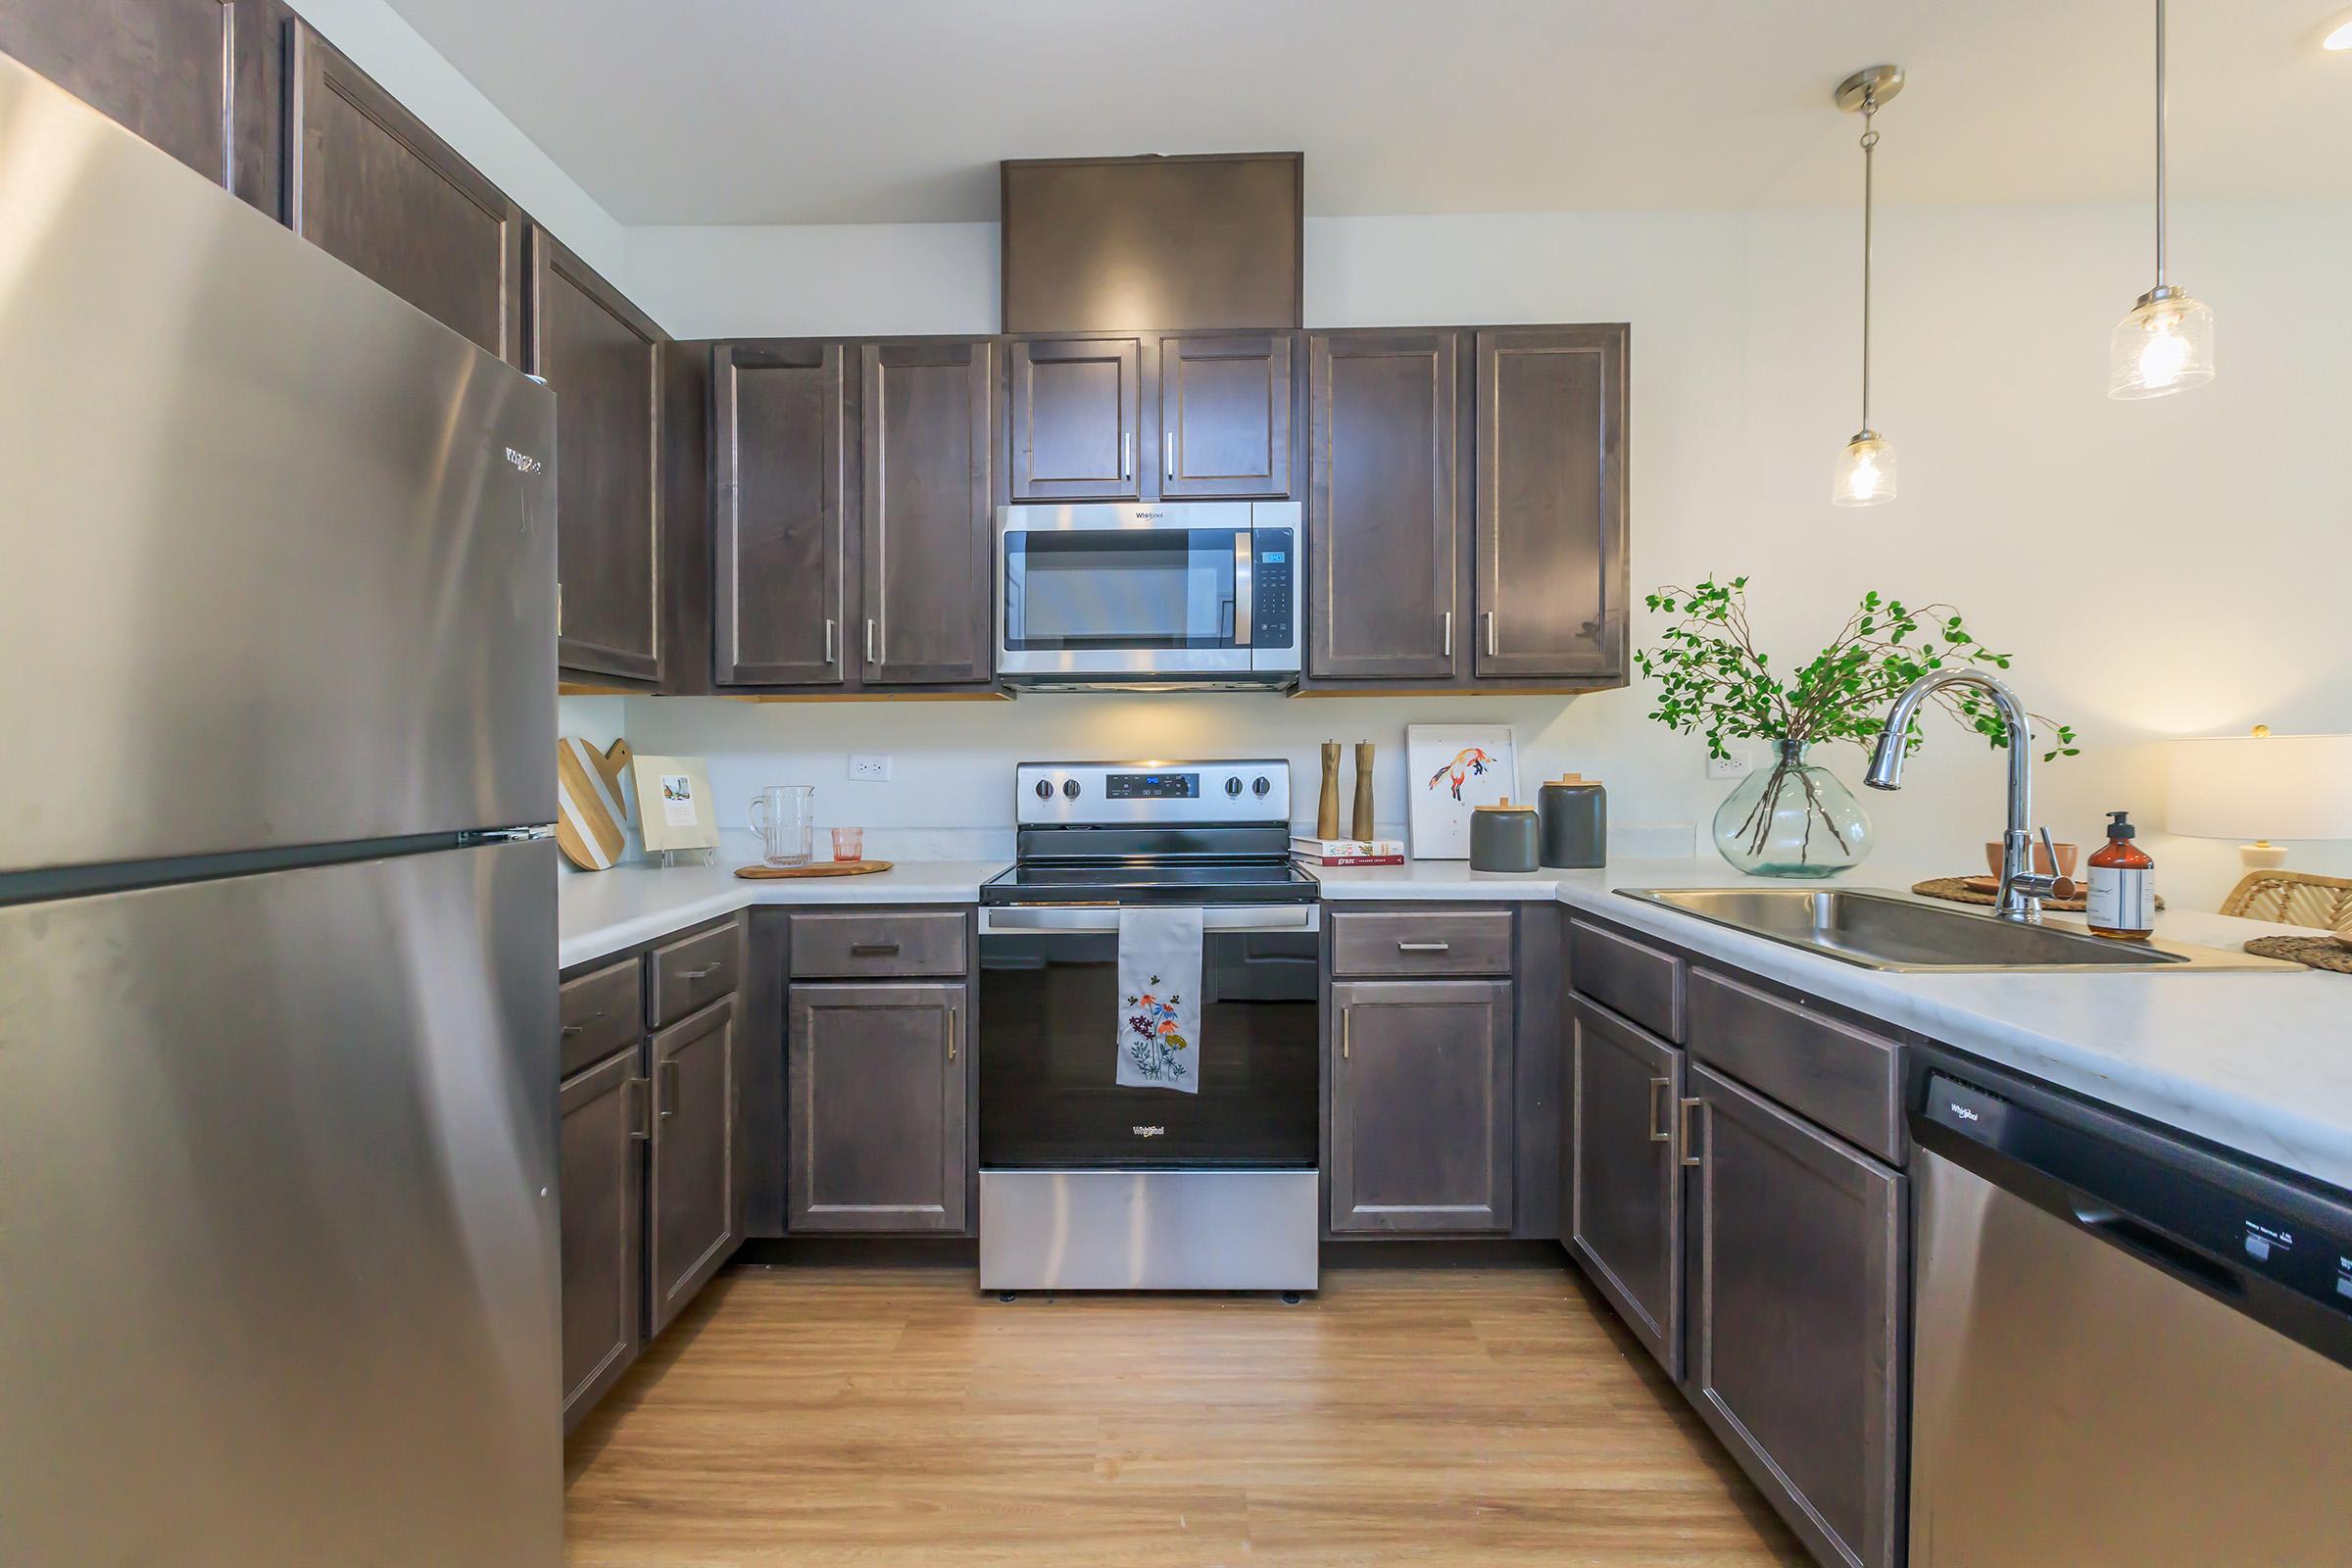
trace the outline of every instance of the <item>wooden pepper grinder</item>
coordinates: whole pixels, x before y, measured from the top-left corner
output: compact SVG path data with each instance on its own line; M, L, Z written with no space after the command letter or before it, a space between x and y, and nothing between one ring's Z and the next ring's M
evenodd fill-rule
M1373 789L1373 764L1375 745L1368 741L1359 741L1355 747L1355 782L1353 804L1352 837L1361 841L1371 841L1376 837Z
M1339 784L1342 749L1340 742L1326 742L1321 745L1322 774L1316 832L1319 839L1329 841L1339 838L1340 826Z

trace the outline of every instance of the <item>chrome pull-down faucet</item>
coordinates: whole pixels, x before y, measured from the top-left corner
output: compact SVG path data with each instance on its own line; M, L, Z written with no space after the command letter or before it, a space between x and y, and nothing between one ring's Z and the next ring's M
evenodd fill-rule
M2024 705L2011 688L1996 678L1974 670L1936 671L1918 678L1899 696L1889 711L1864 779L1870 787L1889 792L1900 788L1906 754L1905 738L1919 708L1936 691L1955 684L1984 690L1999 711L2008 731L2007 820L1995 912L1999 917L2030 924L2040 923L2042 897L2071 898L2076 890L2072 879L2057 875L2057 859L2046 827L2039 833L2054 873L2046 876L2034 871L2031 789L2032 724Z

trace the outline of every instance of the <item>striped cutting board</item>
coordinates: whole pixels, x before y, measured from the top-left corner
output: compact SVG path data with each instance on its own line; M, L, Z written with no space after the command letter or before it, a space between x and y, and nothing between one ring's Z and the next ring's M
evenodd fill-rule
M585 871L611 868L625 851L627 810L621 783L633 757L626 740L616 739L610 749L600 754L588 743L575 737L563 737L558 746L559 801L557 835L560 850L566 859Z

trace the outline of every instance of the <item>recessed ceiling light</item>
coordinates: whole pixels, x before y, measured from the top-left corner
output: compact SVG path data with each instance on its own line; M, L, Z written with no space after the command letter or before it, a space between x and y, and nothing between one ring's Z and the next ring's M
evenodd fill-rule
M2352 12L2346 12L2324 24L2326 28L2321 45L2323 49L2335 52L2352 51Z

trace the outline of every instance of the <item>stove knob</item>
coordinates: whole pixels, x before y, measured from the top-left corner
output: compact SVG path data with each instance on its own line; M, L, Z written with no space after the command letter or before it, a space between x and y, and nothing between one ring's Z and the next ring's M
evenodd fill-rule
M1252 792L1256 797L1262 798L1268 795L1271 789L1271 784L1268 778L1262 775L1255 778L1251 785Z
M1041 801L1050 800L1053 794L1053 785L1050 780L1040 779L1035 786L1035 793Z
M1244 786L1239 776L1231 776L1225 781L1224 790L1229 797L1238 797Z
M1062 793L1066 798L1075 800L1080 793L1080 786L1077 780L1073 778L1064 780L1061 787Z

